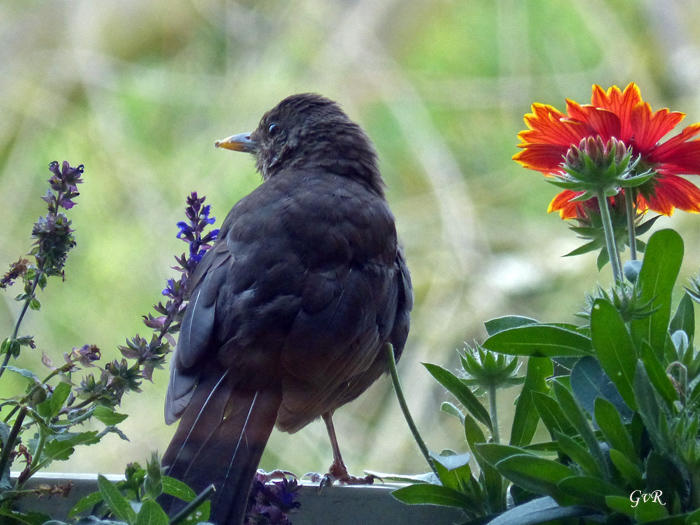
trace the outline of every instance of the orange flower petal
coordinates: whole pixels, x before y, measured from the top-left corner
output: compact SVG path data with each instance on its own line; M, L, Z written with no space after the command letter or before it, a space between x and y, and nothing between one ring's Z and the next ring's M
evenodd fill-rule
M589 105L582 106L571 100L567 99L567 111L571 119L586 122L593 130L593 135L600 135L602 139L606 142L612 137L619 138L621 129L620 121L619 117L609 110L599 108Z
M680 133L654 148L646 158L651 162L663 162L672 161L675 154L676 149L684 144L700 132L700 123L695 123L683 129ZM694 141L688 143L692 144Z
M658 164L657 170L665 174L669 173L682 174L700 174L700 139L679 144L672 150L672 154L665 154L666 160Z
M582 194L582 192L576 192L569 190L564 190L555 196L550 203L548 207L548 214L554 211L558 211L562 219L569 219L579 217L579 211L583 205L582 202L576 201L571 203L571 199L575 198Z
M521 147L531 144L542 143L555 144L568 147L572 144L578 144L582 138L590 134L591 128L585 123L568 120L565 115L551 106L539 104L532 105L533 112L524 116L525 122L530 129L520 132L518 136L521 140Z
M630 118L632 110L635 106L643 101L639 89L634 82L630 82L622 93L617 86L610 87L607 92L597 85L593 85L593 91L591 100L593 105L601 108L610 110L618 116L621 125L620 134L617 138L626 143L633 137L634 133Z
M641 153L645 153L655 146L660 139L669 132L683 119L685 115L679 112L671 112L667 109L662 109L652 113L649 103L642 103L633 108L630 116L630 120L634 133L634 145L636 150Z
M671 174L661 174L655 180L655 185L653 191L653 195L641 195L639 199L646 203L648 209L664 215L671 215L675 208L690 212L700 213L700 189L688 180Z
M525 148L511 158L527 168L540 171L546 174L556 171L561 171L560 167L564 159L567 149L560 146L549 144L530 144L523 146L519 146Z

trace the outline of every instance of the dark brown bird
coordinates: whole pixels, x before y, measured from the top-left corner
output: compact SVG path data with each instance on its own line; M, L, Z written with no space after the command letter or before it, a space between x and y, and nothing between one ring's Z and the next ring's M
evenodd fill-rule
M234 206L224 221L217 242L201 261L188 285L190 297L173 360L165 407L166 423L181 422L162 460L170 475L186 482L198 493L212 482L216 487L211 518L216 524L239 524L244 519L251 483L273 426L292 434L320 416L326 422L335 455L329 475L342 481L354 482L341 460L331 420L333 412L365 391L387 368L383 347L390 342L398 360L407 338L412 300L411 280L397 237L393 216L386 201L374 149L365 133L332 101L313 93L289 96L264 115L255 131L216 142L218 147L254 154L263 183Z

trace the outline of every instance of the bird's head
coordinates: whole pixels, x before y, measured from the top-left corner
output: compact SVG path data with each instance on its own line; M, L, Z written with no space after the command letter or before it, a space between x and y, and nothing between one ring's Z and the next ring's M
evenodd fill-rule
M316 94L298 94L287 97L271 110L264 114L258 126L253 132L234 135L216 142L216 147L251 153L256 157L256 166L265 181L286 169L312 169L317 168L363 181L381 194L383 186L377 165L376 153L369 139L362 129L350 119L335 102Z

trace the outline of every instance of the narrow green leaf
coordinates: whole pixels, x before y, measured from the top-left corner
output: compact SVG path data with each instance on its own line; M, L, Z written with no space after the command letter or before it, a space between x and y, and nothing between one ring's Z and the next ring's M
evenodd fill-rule
M576 356L590 355L592 351L590 339L580 333L554 325L526 325L504 330L494 334L485 340L482 346L488 350L513 355L521 355L537 357Z
M684 250L682 238L674 230L666 229L655 232L649 239L637 285L641 291L640 298L640 303L651 302L651 308L656 310L648 317L631 321L632 336L638 347L642 341L647 341L658 355L662 355L668 335L668 329L671 311L671 295L680 269Z
M494 510L499 508L503 499L504 481L501 475L486 461L477 445L479 445L487 442L484 434L475 419L468 415L464 418L465 436L469 446L483 474L486 491L490 506Z
M605 501L608 508L612 510L620 513L625 515L629 517L634 517L634 508L632 508L631 503L629 497L615 496L609 495L605 497Z
M494 466L502 460L517 455L522 455L524 454L536 457L535 455L522 448L512 446L493 443L484 443L482 444L477 444L475 448L485 461L492 466Z
M655 501L651 500L644 502L641 498L635 510L634 517L638 523L645 523L660 520L668 516L668 512L664 506Z
M125 521L130 525L136 524L136 514L128 502L114 485L102 475L98 475L98 487L104 501L107 506L114 514L118 518Z
M442 486L422 483L411 485L397 489L391 493L393 497L402 502L408 504L433 504L461 508L468 507L472 502L466 495L455 490Z
M573 476L564 479L558 483L558 488L563 492L580 500L588 505L593 504L599 508L604 509L606 505L605 500L606 496L611 495L621 496L625 494L623 490L616 486L598 477L584 476Z
M505 316L492 319L484 323L488 335L493 335L504 330L520 326L538 324L538 320L522 316L512 315L510 316Z
M93 413L93 416L106 425L110 426L119 424L126 419L128 415L115 412L111 407L101 405L96 407Z
M579 359L572 369L570 376L571 389L577 401L589 414L593 415L595 402L599 398L605 399L613 404L622 417L626 420L630 419L633 413L623 400L614 384L602 368L598 359L588 356Z
M603 245L603 241L599 239L596 239L584 244L573 250L565 254L564 257L576 256L600 249Z
M440 366L428 363L423 363L429 373L457 399L475 418L492 430L492 425L490 415L465 383L455 375Z
M675 314L672 319L669 326L669 332L673 333L678 330L683 330L687 335L691 344L694 336L695 324L694 305L690 295L686 292L681 299L676 310Z
M453 416L460 420L461 423L464 423L465 415L457 406L450 402L446 401L441 403L440 410L445 413Z
M69 511L68 517L73 517L83 512L88 511L103 500L102 495L99 491L88 494L80 499Z
M606 440L611 447L620 451L627 457L636 457L636 451L631 436L623 424L616 408L612 403L603 398L597 398L595 402L595 420L603 435Z
M608 467L599 443L583 411L574 398L572 394L558 379L552 383L555 396L561 407L564 414L569 420L586 444L589 451L597 463L600 469L607 477L608 471Z
M642 473L638 466L620 451L613 448L609 452L611 461L624 480L626 481L629 486L636 487L643 486Z
M67 460L74 451L74 447L80 445L89 445L99 442L98 431L88 431L79 433L69 433L57 434L47 441L44 447L41 459L41 463L57 460Z
M546 496L531 500L525 503L516 506L505 512L488 522L489 525L534 525L542 523L558 523L562 522L567 523L566 518L590 516L592 513L592 509L581 506L561 506L552 497Z
M582 468L584 472L596 477L601 477L602 473L595 459L587 450L573 439L560 432L555 430L555 439L561 452L570 458Z
M550 358L540 358L532 357L528 359L526 378L517 401L511 431L510 444L516 446L523 446L530 443L535 433L539 419L532 397L532 392L539 392L546 393L548 388L545 380L553 374L553 366Z
M667 443L659 427L660 409L659 411L660 400L654 390L641 360L639 360L636 365L634 384L635 395L637 399L638 407L637 412L641 418L652 442L657 449L663 451L667 449Z
M29 370L21 368L16 367L11 365L6 365L5 368L6 370L14 372L21 375L26 378L37 384L41 384L40 380L34 373Z
M630 335L621 316L617 310L609 301L602 299L597 299L594 303L591 314L591 333L593 344L601 365L608 376L616 386L623 399L630 408L635 409L636 405L632 384L634 375L634 368L636 357L636 351Z
M136 519L136 525L168 525L170 520L159 504L152 500L147 500L143 502Z
M531 394L534 404L543 422L553 438L555 429L569 436L573 435L577 432L567 419L556 400L549 396L540 392L533 391Z
M672 383L659 359L653 349L645 342L642 345L641 359L650 381L656 391L666 403L670 410L673 405L674 401L678 400L678 393Z
M501 460L495 466L498 471L513 482L526 489L537 494L546 494L556 498L563 496L557 485L562 480L576 474L571 469L557 462L528 454L526 455L514 455Z

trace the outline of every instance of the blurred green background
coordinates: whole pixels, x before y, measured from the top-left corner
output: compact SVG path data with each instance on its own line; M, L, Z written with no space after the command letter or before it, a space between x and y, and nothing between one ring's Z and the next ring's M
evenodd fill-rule
M251 157L213 149L215 139L254 128L263 112L291 93L315 91L337 100L374 140L413 278L416 300L410 337L400 367L409 402L432 450L466 448L457 421L437 411L446 394L430 379L420 362L457 366L456 348L483 335L482 321L511 312L551 321L570 321L596 283L610 284L609 268L598 274L592 256L561 258L580 243L557 216L545 214L556 189L512 161L523 116L535 100L564 108L564 97L587 103L593 83L624 86L634 80L653 108L668 107L688 113L684 124L700 121L699 4L679 1L411 0L304 0L295 2L195 0L97 2L93 0L0 2L0 270L29 250L31 223L45 211L43 196L51 160L85 163L85 182L71 215L78 242L67 264L65 283L54 278L41 296L42 312L30 312L24 328L55 361L74 346L95 342L111 360L126 337L147 331L140 319L158 299L174 259L186 246L175 238L186 195L193 189L206 196L219 223L233 204L259 183ZM386 377L335 416L343 452L351 470L413 472L426 470L395 402ZM152 450L164 450L174 429L163 424L162 407L168 371L157 371L141 395L128 395L120 410L130 415L123 427L130 442L111 436L100 445L83 449L68 463L54 463L53 470L121 472L127 461L146 459ZM262 467L325 472L331 456L323 424L316 422L294 436L273 433ZM698 217L681 212L658 221L656 227L675 227L686 239L685 279L697 271L700 252ZM9 334L18 313L17 287L0 296L0 335ZM505 430L517 389L500 393ZM20 384L12 373L2 377L0 395L13 395ZM38 351L21 357L20 365L40 368Z

